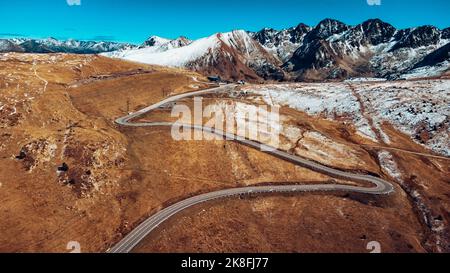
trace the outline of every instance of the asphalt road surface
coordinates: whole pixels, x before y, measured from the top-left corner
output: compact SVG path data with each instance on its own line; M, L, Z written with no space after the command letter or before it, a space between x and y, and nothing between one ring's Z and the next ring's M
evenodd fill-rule
M183 124L184 127L216 134L228 139L232 139L237 142L259 150L295 164L338 179L348 180L358 182L370 183L374 187L365 187L335 184L297 185L259 186L227 189L203 194L189 198L174 204L160 211L147 219L132 231L118 243L107 251L110 253L128 253L151 232L170 217L187 208L208 201L249 194L255 195L259 194L278 193L312 192L317 191L350 192L377 195L386 195L392 193L394 189L392 184L380 178L372 176L341 171L318 163L265 145L233 134L212 128L199 125L195 125ZM199 96L206 94L228 92L237 86L235 85L226 85L224 86L193 92L181 94L170 97L136 112L120 118L116 120L116 123L123 126L140 127L146 127L171 126L175 123L167 122L135 123L130 121L141 116L166 104L171 103L184 98Z

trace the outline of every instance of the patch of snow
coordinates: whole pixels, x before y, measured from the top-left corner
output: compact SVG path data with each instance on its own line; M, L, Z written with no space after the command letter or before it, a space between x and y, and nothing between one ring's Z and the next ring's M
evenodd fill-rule
M365 106L365 114L370 115L373 121L373 126L379 133L386 144L392 143L389 137L382 129L383 122L389 124L404 134L409 135L411 139L437 153L450 156L450 80L424 80L420 81L400 81L357 83L352 84ZM366 118L361 114L361 110L358 102L347 85L343 83L330 83L310 84L298 83L296 84L271 84L259 86L249 86L249 91L261 96L262 101L270 105L283 105L309 114L323 117L332 120L338 118L350 120L355 126L358 134L376 142L376 136Z
M360 95L366 102L366 111L371 115L376 126L380 126L382 122L386 121L391 124L400 131L410 136L417 142L425 145L432 150L443 155L450 156L450 143L448 140L450 133L450 80L424 80L422 81L405 81L355 85ZM417 137L421 132L425 132L430 136L421 143Z
M291 84L268 85L252 91L262 96L263 100L270 105L283 105L301 111L305 112L311 115L321 115L329 119L333 119L337 117L347 117L353 121L360 135L377 143L376 135L372 130L366 118L362 116L360 106L357 100L353 95L351 91L346 85L338 83L322 83L320 84L309 84L305 85L299 84L289 85Z
M391 154L387 151L380 151L378 154L378 159L380 163L382 170L390 176L398 181L401 181L402 175L398 168L398 167Z
M445 61L433 66L426 66L417 68L410 71L406 73L401 75L400 78L405 79L423 78L428 77L436 77L442 75L442 73L450 69L450 61Z
M362 78L352 78L344 81L347 82L372 82L385 81L388 79L382 78L375 78L366 77Z
M109 54L104 54L105 56L120 58L132 61L150 64L175 67L183 67L201 57L218 46L220 42L216 35L215 35L198 40L185 47L168 49L169 50L163 50L159 47L152 47L130 50L116 52Z

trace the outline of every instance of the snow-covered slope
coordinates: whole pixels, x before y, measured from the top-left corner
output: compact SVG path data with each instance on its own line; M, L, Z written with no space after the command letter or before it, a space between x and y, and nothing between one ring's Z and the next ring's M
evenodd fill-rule
M195 60L201 57L210 49L214 50L215 48L219 46L219 40L212 36L211 37L200 39L185 47L171 48L166 47L170 41L169 39L167 43L141 48L110 53L103 55L122 58L127 60L151 64L161 65L165 66L182 67Z
M178 37L178 38L173 40L159 37L157 36L153 36L146 40L140 48L153 47L157 47L161 48L161 51L163 51L175 48L183 47L193 42L187 38L183 36Z
M375 142L382 142L389 144L391 140L388 134L383 128L386 123L391 125L399 131L409 136L417 143L425 146L439 154L450 156L450 143L448 139L450 132L450 80L422 80L418 81L396 81L352 83L302 83L258 85L244 87L247 91L261 95L266 104L287 106L312 115L319 115L334 120L338 117L350 121L356 128L358 134ZM372 124L368 121L367 117L372 118ZM360 106L364 104L364 109Z
M269 53L245 31L241 30L238 30L226 33L218 33L208 37L197 40L187 45L180 47L165 48L161 51L161 45L131 50L127 50L105 55L143 63L167 66L187 68L203 72L219 74L225 78L240 79L257 79L261 77L276 76L277 72L281 78L284 75L278 67L280 63L277 58L273 56Z
M401 76L401 78L405 78L407 79L411 78L426 77L435 77L441 75L445 72L450 70L450 43L446 44L446 45L439 48L426 56L410 70L406 73Z
M146 40L143 44L142 47L150 47L157 46L157 47L165 45L170 43L173 40L157 36L152 36Z
M156 36L152 36L147 40L139 47L131 48L127 48L120 50L112 52L108 52L101 54L108 57L121 58L135 61L139 61L140 56L146 55L150 55L155 53L159 53L174 49L183 47L193 42L185 37L180 37L173 40L160 37Z

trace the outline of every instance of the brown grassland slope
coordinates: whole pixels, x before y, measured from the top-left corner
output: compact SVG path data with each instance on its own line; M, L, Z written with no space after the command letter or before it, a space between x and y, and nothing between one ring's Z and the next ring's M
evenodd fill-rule
M0 203L0 252L67 252L67 243L74 240L80 243L82 252L104 252L144 219L167 205L199 193L239 186L272 183L329 183L331 178L229 141L173 141L169 128L123 128L114 123L115 119L176 93L186 92L208 87L196 80L204 77L189 71L137 64L95 56L56 54L43 55L25 54L2 54L0 58ZM287 137L283 140L286 148L317 161L339 168L357 172L378 174L396 184L396 193L387 197L375 197L350 194L314 194L256 197L213 202L192 208L171 219L143 242L136 251L277 251L307 252L326 251L365 251L366 241L379 241L386 251L415 252L436 251L434 239L444 245L448 238L432 236L406 186L397 184L381 168L373 147L361 146L367 143L352 134L352 128L339 123L311 117L291 109L282 109L285 124L300 127L307 136L300 143L329 151L332 158L347 157L350 161L334 160L303 149ZM448 161L419 157L415 155L393 152L405 172L412 171L410 184L416 187L417 180L426 180L432 193L420 192L429 200L424 203L444 225L444 234L448 234L448 180ZM333 145L317 141L310 132L319 132L343 147L333 151ZM143 119L167 119L168 110L150 114ZM219 99L209 98L206 103L216 103Z

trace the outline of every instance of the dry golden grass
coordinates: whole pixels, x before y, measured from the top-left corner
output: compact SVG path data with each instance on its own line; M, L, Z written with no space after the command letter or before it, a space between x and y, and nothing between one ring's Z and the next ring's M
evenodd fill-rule
M134 111L175 93L185 92L205 87L192 78L205 79L200 75L188 71L136 64L97 56L11 54L0 56L0 106L5 105L0 111L0 213L0 252L65 252L68 241L79 241L83 252L105 251L145 218L171 203L199 193L226 188L264 183L294 182L303 183L328 183L330 178L232 142L218 141L202 141L176 142L170 136L170 128L123 128L114 124L114 120L130 111ZM332 209L334 205L340 205L346 216L338 219L337 227L323 239L337 238L334 243L349 251L359 249L362 242L347 240L355 231L366 234L368 240L379 236L388 249L394 251L423 251L418 242L425 242L424 228L405 193L397 186L398 194L387 200L369 200L365 197L351 197L316 195L284 198L280 196L253 200L220 202L209 205L207 221L199 223L189 218L197 213L196 209L185 211L186 219L175 218L169 223L180 223L162 233L152 234L151 244L143 249L159 251L187 251L186 242L198 244L196 251L294 251L330 249L332 241L324 241L326 248L317 247L321 237L297 233L325 230L336 216ZM288 117L287 124L298 126L310 131L317 131L343 145L358 160L358 164L333 163L335 167L356 171L376 173L390 180L381 170L371 149L359 144L371 144L355 136L352 128L335 121L322 120L288 109L282 109L282 114ZM417 168L419 179L428 179L433 193L443 189L441 202L447 202L444 183L434 186L436 178L442 182L442 174L434 176L429 168L433 165L448 172L448 165L437 160L431 165L421 158L398 155L404 163L401 168ZM230 236L227 241L210 239L208 243L200 242L209 235L202 232L205 228L218 231L222 234L239 230L239 236ZM169 238L179 238L183 222L194 226L179 244L173 244ZM304 227L297 225L305 222L289 221L304 210L303 215L309 219ZM167 119L167 112L160 111L145 117L145 119ZM67 173L58 176L56 170L64 161L70 167ZM237 243L238 238L246 234L255 240L247 244ZM422 176L418 168L425 168L430 176ZM21 159L15 159L22 149L26 153ZM258 212L263 206L265 213L253 215L252 211ZM266 214L272 210L276 213L269 219ZM280 224L266 222L276 218ZM224 217L230 224L222 225ZM386 224L391 232L385 233ZM273 232L280 229L282 233Z
M234 252L267 253L271 252L282 253L310 253L314 252L353 253L368 253L367 244L372 241L380 242L382 253L393 252L425 252L418 239L416 228L419 224L410 206L403 206L403 201L392 198L389 202L379 200L366 203L347 197L305 194L298 196L271 196L241 199L236 198L197 206L179 214L165 223L138 245L134 251L138 253L155 252Z

